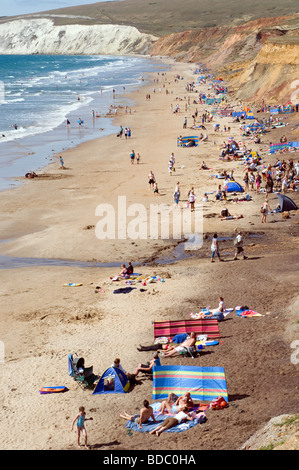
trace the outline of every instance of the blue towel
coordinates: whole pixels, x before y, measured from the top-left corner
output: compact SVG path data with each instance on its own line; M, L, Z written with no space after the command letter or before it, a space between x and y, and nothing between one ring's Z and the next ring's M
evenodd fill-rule
M125 427L138 432L146 433L150 432L158 427L166 418L170 416L175 416L173 415L165 415L159 414L158 410L162 404L158 402L151 405L154 410L154 414L156 418L156 423L151 419L146 423L142 424L142 428L140 428L138 423L130 421L127 421ZM204 415L199 418L197 418L192 421L186 421L181 423L174 427L164 431L165 432L169 432L173 433L178 432L182 432L192 428L198 424L205 422L207 419Z

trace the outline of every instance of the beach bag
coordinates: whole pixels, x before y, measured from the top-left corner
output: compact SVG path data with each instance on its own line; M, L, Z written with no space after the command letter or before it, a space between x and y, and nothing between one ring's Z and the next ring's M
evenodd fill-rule
M210 408L214 409L215 410L220 410L226 408L228 406L226 401L225 400L222 396L219 396L215 401L210 404Z

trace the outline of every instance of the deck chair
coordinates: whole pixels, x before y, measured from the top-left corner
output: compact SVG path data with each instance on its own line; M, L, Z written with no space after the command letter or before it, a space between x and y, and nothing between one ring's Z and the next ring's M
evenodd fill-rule
M93 366L86 368L85 366L85 362L84 358L80 357L73 357L73 354L69 354L68 359L68 364L69 374L81 388L93 388L94 384L98 377L93 373Z

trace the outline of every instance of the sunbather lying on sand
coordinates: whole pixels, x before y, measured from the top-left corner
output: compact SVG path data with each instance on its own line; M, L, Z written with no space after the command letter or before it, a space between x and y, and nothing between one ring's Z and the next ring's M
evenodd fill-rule
M164 431L173 427L185 420L193 421L194 419L188 412L188 407L186 406L173 417L169 417L164 420L162 424L149 433L150 434L155 434L158 436Z
M174 348L169 351L167 351L164 353L164 357L168 357L183 353L188 351L188 348L191 348L195 346L196 339L196 335L194 331L190 334L190 338L188 338L180 344Z
M193 408L194 407L194 403L191 397L190 392L186 392L185 394L180 397L179 397L173 393L169 393L167 400L162 401L161 406L159 410L161 414L165 414L165 412L172 413L177 413L180 411L186 406L189 408Z

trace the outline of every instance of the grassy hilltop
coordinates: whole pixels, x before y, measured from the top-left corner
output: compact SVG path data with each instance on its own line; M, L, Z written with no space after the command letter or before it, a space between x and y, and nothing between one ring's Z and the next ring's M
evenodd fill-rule
M275 17L293 14L299 12L298 0L252 0L245 2L237 0L124 0L71 7L48 11L42 14L69 15L83 17L79 19L79 24L120 24L138 27L141 32L152 34L159 37L173 33L187 30L207 27L234 26L256 19L267 17ZM62 17L58 18L53 18L56 25L78 23L78 19ZM29 17L33 15L25 15Z

